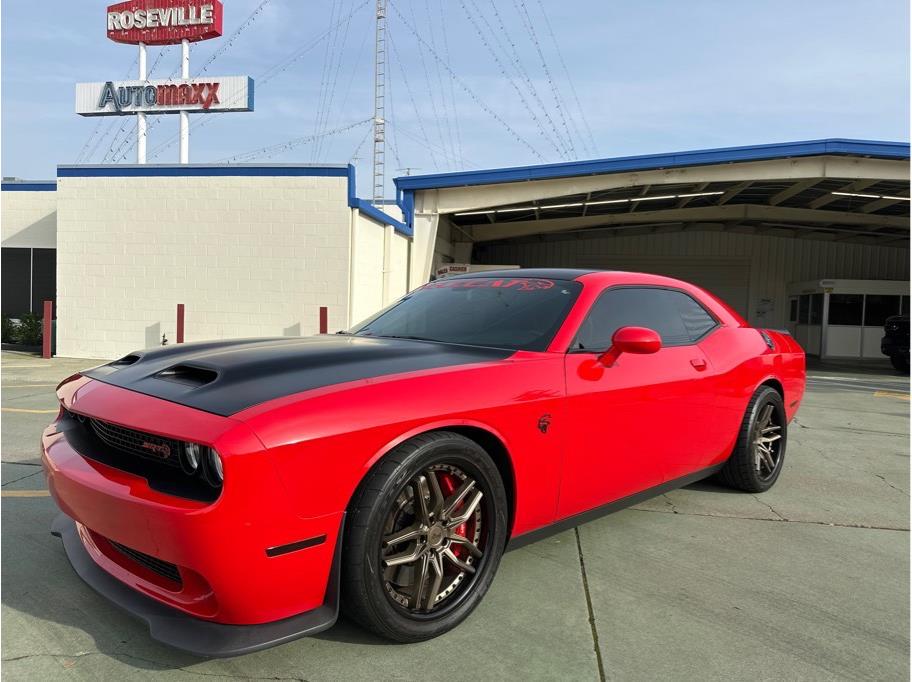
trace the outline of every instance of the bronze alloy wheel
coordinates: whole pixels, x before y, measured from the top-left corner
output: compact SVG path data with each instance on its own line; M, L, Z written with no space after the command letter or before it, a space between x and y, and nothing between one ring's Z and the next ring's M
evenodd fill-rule
M774 387L762 384L752 396L745 411L733 451L717 475L717 479L724 484L734 488L754 493L764 492L774 485L783 468L786 449L788 423L781 393Z
M477 481L455 465L443 463L429 466L412 477L395 500L384 524L380 555L385 591L395 604L413 614L430 614L454 599L468 586L484 553L483 549L486 529L482 501L484 494Z
M773 404L769 403L762 408L753 428L752 437L754 460L754 465L760 479L765 481L770 479L777 471L781 453L781 433L782 425L778 423L778 413Z
M341 568L341 602L346 616L384 637L403 642L423 641L439 635L461 623L482 600L493 580L508 537L510 506L502 472L484 447L462 434L441 430L412 437L383 456L365 476L349 504Z

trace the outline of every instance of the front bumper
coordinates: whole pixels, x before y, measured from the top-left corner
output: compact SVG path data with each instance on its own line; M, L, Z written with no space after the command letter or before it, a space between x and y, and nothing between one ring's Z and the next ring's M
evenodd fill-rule
M278 621L254 625L230 625L198 619L167 606L131 588L100 568L87 551L82 539L79 525L64 514L60 514L52 524L51 533L62 540L66 554L75 572L91 587L114 604L147 624L152 638L162 643L198 656L211 657L224 657L240 655L277 645L301 637L316 634L332 626L338 618L340 551L337 547L324 603L316 609Z
M188 499L153 489L146 478L99 461L79 451L85 445L68 433L60 419L43 432L42 461L52 497L70 521L58 527L70 560L79 575L101 593L149 623L152 636L178 648L208 656L233 655L262 648L330 626L335 619L339 541L344 511L308 519L300 516L278 475L271 455L245 425L95 381L81 379L57 391L66 409L141 431L153 424L167 425L169 437L198 441L217 448L223 459L226 482L214 503Z

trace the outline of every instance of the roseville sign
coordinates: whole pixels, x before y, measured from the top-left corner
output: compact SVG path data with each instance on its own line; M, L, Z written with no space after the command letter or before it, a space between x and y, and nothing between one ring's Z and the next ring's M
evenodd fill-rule
M244 76L196 78L179 81L163 80L129 81L77 84L76 95L76 113L87 116L135 114L139 112L160 114L175 113L186 111L200 113L234 111L253 111L254 80Z
M131 44L164 45L181 43L182 39L193 42L222 36L223 10L221 0L130 0L107 7L107 37L116 42Z

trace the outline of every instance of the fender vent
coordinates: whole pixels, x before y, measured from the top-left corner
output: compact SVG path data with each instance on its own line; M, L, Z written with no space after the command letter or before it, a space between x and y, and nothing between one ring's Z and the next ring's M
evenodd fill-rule
M155 376L160 379L171 381L194 387L202 386L212 382L217 378L218 373L214 370L188 365L177 365L160 372Z

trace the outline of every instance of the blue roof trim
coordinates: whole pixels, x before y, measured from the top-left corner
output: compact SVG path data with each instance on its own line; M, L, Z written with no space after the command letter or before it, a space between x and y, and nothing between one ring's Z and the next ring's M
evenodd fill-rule
M349 166L244 165L206 164L182 165L92 165L58 166L57 172L58 178L73 177L210 177L214 176L241 177L278 177L301 176L332 177L351 177Z
M14 182L4 182L0 183L0 191L56 191L56 181L34 181L30 182L26 181L21 182L18 181Z
M408 225L393 218L367 201L362 199L355 199L355 205L351 208L356 208L362 213L384 224L393 226L396 231L408 237L413 237L413 231Z
M818 140L723 148L603 159L440 174L401 176L393 180L398 190L417 190L548 179L622 172L635 172L687 166L743 162L803 156L834 155L847 155L894 159L910 159L910 145L906 142L872 141L832 138Z

